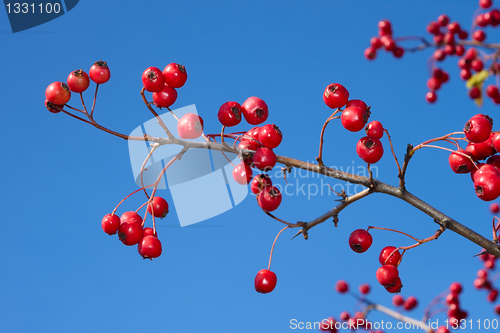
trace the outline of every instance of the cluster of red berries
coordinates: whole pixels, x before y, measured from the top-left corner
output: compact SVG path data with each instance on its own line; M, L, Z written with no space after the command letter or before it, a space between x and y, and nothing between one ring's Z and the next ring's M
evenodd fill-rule
M405 300L402 295L398 294L393 297L392 301L393 305L397 307L401 307L406 311L410 311L417 307L418 303L418 301L415 296L411 296L409 297Z
M342 112L341 117L341 122L344 128L352 132L357 132L364 128L371 114L370 108L363 101L355 99L349 101L349 93L345 87L337 83L332 83L326 87L323 95L323 99L326 105L333 109L339 109L345 106L345 108ZM364 161L371 164L378 162L382 157L384 152L382 144L380 141L384 133L384 129L381 123L377 121L372 121L366 126L365 130L367 135L359 140L356 146L356 151L359 157Z
M279 190L273 186L270 178L266 173L258 174L254 178L252 168L256 168L261 171L268 172L272 170L276 163L277 159L276 155L273 150L279 146L283 137L282 133L278 127L274 124L266 124L266 125L254 127L236 140L240 140L237 147L241 150L253 151L255 153L243 153L242 156L243 161L234 167L232 174L236 182L243 185L251 184L251 189L253 193L257 195L257 200L258 204L263 210L270 211L276 210L282 202L282 196ZM226 127L230 127L238 125L241 121L243 116L246 121L251 125L259 125L266 121L269 113L267 104L261 98L255 97L250 97L242 104L233 101L224 103L220 108L218 114L218 118L222 125Z
M468 315L467 311L460 309L459 295L461 294L462 290L462 286L459 282L455 282L450 285L449 289L449 293L445 297L445 303L448 308L447 314L450 325L456 326L461 320L466 319Z
M474 186L476 194L479 198L485 201L489 201L497 199L500 195L500 155L495 153L500 151L500 133L496 133L492 132L493 121L488 115L478 114L469 119L465 125L463 130L466 138L469 142L465 150L457 149L449 155L449 164L452 170L456 173L470 173ZM478 161L486 159L486 163L478 163Z
M144 227L144 223L143 218L133 211L129 211L124 213L119 217L113 213L105 215L102 220L101 225L104 232L110 235L118 234L119 240L126 246L138 245L138 253L145 259L151 259L159 257L162 252L162 246L155 229L148 227ZM168 212L168 204L166 200L161 197L155 196L148 203L147 212L153 216L159 218L164 218Z
M474 287L477 289L483 289L488 291L487 300L490 302L494 302L498 299L499 290L493 287L493 281L489 280L489 272L492 272L494 270L497 257L487 253L486 253L479 256L480 260L484 262L484 268L480 269L477 273L477 277L474 281Z
M175 63L169 63L162 72L158 67L149 67L142 73L142 82L145 91L152 92L153 104L159 108L168 108L174 104L177 99L178 94L176 89L181 88L187 80L187 74L185 66ZM180 118L177 123L177 130L178 134L181 139L195 139L200 137L203 133L204 123L201 117L193 113L187 113Z
M60 113L66 103L68 103L71 97L71 92L78 93L82 93L90 86L90 79L97 84L102 84L108 81L110 77L110 71L105 61L98 61L93 64L90 69L88 74L81 69L71 72L68 76L66 83L58 81L52 83L46 88L45 95L46 98L45 105L48 110L53 113Z
M397 58L401 58L404 54L404 49L396 44L396 42L393 37L391 22L387 20L383 20L378 23L379 31L379 36L375 36L371 38L370 42L370 46L364 52L365 57L369 60L375 59L377 55L377 50L382 49L382 48L386 51L391 52Z

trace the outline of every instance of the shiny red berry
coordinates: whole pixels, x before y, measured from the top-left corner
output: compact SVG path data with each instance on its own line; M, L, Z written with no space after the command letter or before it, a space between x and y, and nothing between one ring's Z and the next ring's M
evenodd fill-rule
M350 131L355 132L359 131L363 129L368 120L370 115L370 110L362 109L356 106L349 106L344 109L341 116L341 122L344 128Z
M52 113L57 113L61 112L61 111L64 107L64 105L57 105L50 102L46 99L44 103L44 104L48 111L49 111Z
M382 144L378 138L366 136L359 140L356 146L356 151L359 157L364 161L371 164L378 162L382 158L383 154L383 148Z
M378 282L383 286L390 286L396 283L399 276L399 274L398 270L395 266L389 265L384 265L379 268L376 273L376 277Z
M366 48L364 52L364 55L367 60L374 60L376 58L377 54L377 52L375 48L371 46L367 48Z
M417 299L413 296L409 296L405 301L403 305L403 308L407 311L409 311L415 308L418 304Z
M404 303L404 298L400 295L395 295L394 297L393 295L392 301L393 305L397 307L402 306Z
M187 79L187 74L186 70L184 66L176 63L171 63L164 68L163 73L165 83L174 88L178 88L182 87L185 83Z
M139 242L143 237L143 229L140 223L126 222L122 222L119 228L118 233L119 238L122 242L124 244L128 246L134 245L139 243Z
M274 124L265 124L260 130L258 139L261 143L261 144L268 148L272 149L278 147L281 142L283 137L282 133L278 127Z
M490 8L492 4L492 0L479 0L479 6L484 9Z
M118 230L120 226L121 222L119 217L116 215L112 214L108 214L103 217L103 218L101 222L101 226L104 232L110 235L111 235L115 234Z
M196 114L192 113L187 113L182 116L179 120L177 124L177 129L180 139L195 139L200 137L203 133L204 123L202 118Z
M107 82L110 78L110 71L108 66L106 62L102 61L96 61L91 67L89 71L89 75L91 80L98 84L102 84Z
M174 104L177 98L177 91L172 87L166 84L165 84L161 90L153 93L152 95L155 105L159 107L169 107Z
M263 293L263 294L272 292L275 288L277 283L277 277L275 273L267 269L261 269L257 274L254 283L256 292Z
M500 212L500 205L497 203L492 203L489 208L491 213L496 214L499 212Z
M339 108L345 105L348 101L349 97L349 93L345 87L341 85L336 83L331 83L333 84L328 85L325 90L323 94L323 100L327 106L333 109Z
M164 198L156 196L152 199L152 203L148 204L148 206L147 210L149 214L154 215L154 216L159 218L163 218L168 214L169 210L169 206L167 202Z
M263 147L258 149L257 150L253 157L253 162L254 166L260 170L264 171L268 171L270 170L275 166L277 158L275 152L274 154L273 150L268 148Z
M443 27L445 27L449 22L449 18L448 16L443 14L438 17L437 22Z
M361 285L360 284L359 289L360 293L364 294L365 295L369 293L370 291L370 285L366 283L365 283Z
M349 241L349 245L353 251L358 253L362 253L368 250L371 245L372 245L373 239L370 233L367 231L363 229L357 229L350 234Z
M269 211L273 211L277 209L281 203L282 199L282 197L281 193L276 187L272 186L263 189L258 196L258 203L260 207L264 210Z
M449 164L454 173L467 173L471 172L474 167L475 167L471 159L474 156L470 152L463 150L457 150L449 155ZM470 157L471 158L467 158L467 156Z
M138 244L138 251L141 256L145 259L151 259L156 258L160 256L162 252L162 248L160 240L157 237L150 235L143 237L139 243Z
M458 282L453 282L450 286L450 292L456 295L459 295L462 291L463 290L462 285Z
M242 117L241 112L241 105L236 102L231 101L225 103L219 108L218 117L219 120L222 125L228 127L232 127L238 125L241 121Z
M468 140L472 142L481 142L487 140L490 136L490 134L492 129L493 121L488 115L477 114L468 120L470 121L465 124L464 129L464 133Z
M436 102L437 98L437 94L433 91L431 91L426 94L426 99L429 103L433 103Z
M72 92L78 93L82 93L83 92L89 87L90 81L88 74L83 71L84 70L79 69L74 71L70 73L67 79L67 84L69 88Z
M137 223L141 225L143 221L141 216L136 213L137 212L132 211L128 211L128 212L123 213L120 218L121 224L126 223Z
M495 167L488 165L484 165L479 170L475 172L474 177L474 184L476 195L481 199L485 201L489 201L497 199L500 195L500 174Z
M143 87L144 87L146 91L153 92L158 92L162 90L164 86L165 83L163 74L161 70L155 67L149 67L144 71L142 75L142 79Z
M485 32L482 30L477 30L473 32L472 38L475 40L479 42L483 42L485 40L486 36Z
M397 281L393 284L384 287L390 293L400 293L403 286L401 279L398 277Z
M241 106L241 110L245 119L249 124L254 125L258 125L266 121L268 117L268 107L264 100L260 98L256 97L249 97Z
M365 128L365 129L367 136L374 137L378 139L380 139L383 137L384 131L383 125L378 121L371 121Z
M272 182L270 178L267 174L259 174L255 176L251 182L251 189L254 194L259 194L264 188L272 186Z
M379 257L379 261L381 265L390 265L397 266L401 258L401 255L399 251L396 247L392 246L386 246L386 247L382 249L380 254Z
M46 99L50 102L57 105L64 105L69 101L71 97L71 93L69 88L67 84L62 82L53 82L46 88L45 95Z

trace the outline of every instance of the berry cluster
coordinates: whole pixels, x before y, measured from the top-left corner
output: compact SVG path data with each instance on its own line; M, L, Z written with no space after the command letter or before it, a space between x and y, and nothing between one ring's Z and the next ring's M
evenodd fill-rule
M459 282L455 282L450 285L449 289L449 293L445 297L445 303L448 308L447 314L450 325L455 325L459 323L462 319L466 319L468 315L467 311L460 309L459 295L461 294L462 290L462 286Z
M490 280L489 273L495 269L495 265L497 257L487 253L479 255L480 260L484 262L484 268L480 269L477 273L477 277L474 281L474 287L477 289L483 289L488 291L487 300L490 302L494 302L498 299L499 290L493 287L493 280Z
M439 16L436 21L431 21L427 26L427 32L432 35L433 43L429 42L423 37L392 37L392 27L390 21L384 19L378 23L379 29L379 37L373 37L370 41L371 46L365 50L364 55L369 60L375 59L377 50L383 47L386 51L390 51L398 58L404 55L405 50L411 52L419 51L431 47L435 48L430 60L431 68L430 77L427 82L429 91L426 95L426 99L430 104L437 101L437 92L444 83L448 82L450 76L443 69L436 66L436 62L441 62L448 57L455 56L459 57L458 64L460 71L460 77L468 83L469 95L479 106L482 102L482 90L483 84L490 74L500 75L500 64L498 60L498 44L485 44L487 36L483 28L490 26L497 27L500 23L500 9L489 9L493 4L491 0L480 0L477 15L472 19L471 39L467 40L470 34L457 22L450 22L450 18L444 14ZM500 104L500 93L497 85L489 85L486 89L486 95L492 99L493 103ZM397 41L405 41L408 40L417 40L423 42L419 46L411 48L404 48L396 45ZM493 53L478 52L478 48L494 49ZM474 46L467 49L470 44Z
M110 71L105 61L98 61L93 64L90 69L88 74L81 69L71 72L68 76L66 83L58 81L52 83L46 88L45 95L46 98L45 105L48 110L53 113L58 113L62 111L66 103L68 103L71 97L71 92L78 93L82 93L90 86L90 79L97 84L102 84L108 81L110 77Z
M369 60L375 59L377 55L377 50L382 49L382 48L386 51L391 52L397 58L401 58L404 54L404 49L397 45L393 35L391 22L387 20L383 20L378 23L379 30L378 35L371 38L370 42L370 46L364 52L365 57Z
M448 158L451 169L456 173L470 173L474 186L476 194L479 198L485 201L489 201L497 199L500 195L500 155L496 154L500 149L500 133L496 133L492 132L493 121L489 116L481 114L477 114L468 120L464 127L463 132L466 138L469 141L465 151L460 148L452 152ZM487 159L485 163L479 163L476 161Z
M349 101L349 93L345 87L337 83L332 83L326 87L323 95L323 99L326 105L331 108L337 110L332 116L338 111L342 111L340 118L344 128L352 132L358 132L364 128L371 114L370 108L363 101L355 99ZM382 144L380 141L384 133L384 129L381 123L377 121L373 121L367 125L365 129L367 136L361 138L356 145L356 151L359 157L367 163L372 164L378 162L382 157L384 152ZM345 106L344 110L340 109Z
M417 307L418 303L418 301L415 296L411 296L409 297L405 300L402 295L398 294L394 296L393 297L392 302L394 306L398 307L402 307L405 311L410 311Z
M152 228L148 227L144 227L144 219L134 211L130 211L123 213L119 218L115 213L116 209L112 213L104 216L101 223L101 226L104 232L110 235L118 233L119 239L126 246L138 245L138 253L145 259L151 259L159 257L162 252L162 247L156 231L155 224ZM164 218L168 213L168 204L166 200L161 197L156 196L151 198L147 203L147 213L157 218Z

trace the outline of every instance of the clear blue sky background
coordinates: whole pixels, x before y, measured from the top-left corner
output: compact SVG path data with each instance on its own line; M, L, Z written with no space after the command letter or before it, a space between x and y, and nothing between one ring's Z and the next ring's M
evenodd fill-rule
M221 131L216 115L220 105L229 100L243 101L250 96L260 96L270 105L269 122L278 124L285 136L277 154L313 161L317 154L320 128L330 112L320 97L327 83L339 82L349 89L352 98L364 99L372 108L372 117L390 130L398 156L402 159L407 143L417 144L427 139L462 129L469 117L481 111L497 119L498 109L488 100L480 111L468 97L454 58L442 65L450 74L451 82L442 87L437 105L425 103L428 51L398 59L384 52L372 63L362 57L371 37L377 34L377 22L384 17L392 21L395 35L426 35L426 24L445 12L468 29L477 1L150 1L82 1L70 12L52 22L12 35L5 10L0 10L2 142L2 241L0 261L0 332L289 332L289 320L316 321L356 307L355 299L335 293L334 283L345 278L355 290L364 281L372 285L371 299L390 307L392 297L375 281L379 250L387 245L411 245L410 238L374 230L374 244L368 252L357 255L349 249L347 239L352 230L372 225L400 229L422 239L433 234L437 227L431 219L405 203L378 193L342 211L338 229L330 221L311 230L309 240L288 240L295 231L286 231L277 243L273 264L279 284L273 293L264 296L254 291L253 280L258 270L266 268L271 243L282 226L264 215L251 197L232 210L197 225L180 229L173 204L169 216L159 223L158 231L163 244L163 255L155 261L141 260L135 248L128 248L102 232L99 222L123 197L135 189L126 142L62 115L49 113L43 106L45 87L53 81L65 80L70 71L82 68L87 71L96 60L106 60L111 68L111 81L101 87L96 112L97 121L125 134L152 117L139 97L141 72L148 66L162 67L174 61L185 65L190 76L174 107L195 104L205 121L206 134ZM463 306L473 320L494 318L493 306L485 301L486 293L473 290L472 283L480 263L471 257L481 249L449 231L438 240L408 252L399 270L404 283L403 296L417 295L421 305L410 314L420 319L426 304L456 280L464 284ZM476 198L468 175L454 175L447 164L448 153L424 149L415 156L408 171L408 190L483 235L491 237L491 217L487 204ZM361 133L349 133L337 122L329 125L325 138L325 164L344 168L363 165L354 150ZM286 196L276 214L289 221L309 221L335 206L333 195L315 196ZM397 185L397 171L385 140L386 154L377 166L379 179ZM134 209L143 202L143 196L131 199L122 211ZM339 181L315 177L300 182L339 184ZM488 39L498 41L498 30L487 29ZM389 319L375 313L372 320ZM246 130L251 126L239 125L236 130ZM171 201L168 189L161 194Z

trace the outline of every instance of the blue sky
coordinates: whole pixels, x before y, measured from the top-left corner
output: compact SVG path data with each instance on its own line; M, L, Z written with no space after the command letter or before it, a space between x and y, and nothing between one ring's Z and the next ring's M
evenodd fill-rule
M218 133L217 109L228 100L243 102L249 95L262 97L270 107L269 123L276 123L285 134L277 154L313 162L317 154L320 128L331 112L320 97L328 83L339 82L349 90L351 98L360 98L372 106L372 120L380 120L390 132L398 155L402 159L407 143L415 144L460 129L476 112L496 117L499 110L488 99L480 111L468 97L454 57L443 64L452 79L439 90L438 104L428 105L425 100L427 73L426 61L432 51L409 54L398 60L382 52L373 63L366 60L362 54L377 31L377 21L386 18L392 21L395 35L426 35L426 24L444 12L468 29L477 1L155 1L81 2L70 12L57 19L24 32L12 34L5 11L0 9L1 76L3 177L2 188L2 255L0 259L0 332L289 332L289 320L314 321L355 309L356 301L333 291L336 280L345 278L354 289L366 282L372 285L371 299L389 307L392 297L375 281L379 250L387 245L409 245L414 242L403 236L375 230L373 247L363 255L350 251L347 240L351 231L371 225L400 229L419 238L431 236L437 228L431 219L409 205L381 194L373 195L342 211L337 229L330 221L311 230L309 240L288 240L296 230L284 232L276 246L272 268L278 276L278 285L270 295L257 294L252 286L256 272L266 267L271 243L282 225L262 214L251 196L232 210L191 227L180 228L173 204L169 215L157 226L164 252L159 259L144 262L134 249L103 233L99 222L124 196L136 189L126 142L63 115L50 113L43 107L45 87L53 81L64 80L71 71L81 68L87 71L96 60L108 61L112 79L100 88L95 117L100 123L125 134L152 118L139 96L142 72L149 66L163 67L174 61L186 66L189 80L179 93L175 108L195 104L205 123L205 133ZM492 305L486 303L486 293L473 290L472 283L480 263L473 256L480 248L448 230L439 240L408 251L400 268L404 297L416 295L421 305L410 314L420 319L426 304L456 280L464 283L463 306L473 320L494 318ZM413 159L407 174L408 190L488 238L491 234L491 216L487 204L476 198L469 176L452 174L445 151L420 150ZM331 122L325 135L324 164L345 168L363 166L354 149L361 133L348 133L339 122ZM288 221L309 221L335 206L334 195L287 195L275 214ZM386 154L377 165L380 180L397 185L397 171L385 140ZM309 184L341 184L337 181L301 173L295 180ZM136 195L118 213L137 208L145 199ZM488 40L498 41L498 31L487 28ZM171 203L170 191L164 189L161 193ZM383 315L374 314L372 320L388 319ZM235 130L251 129L242 123Z

